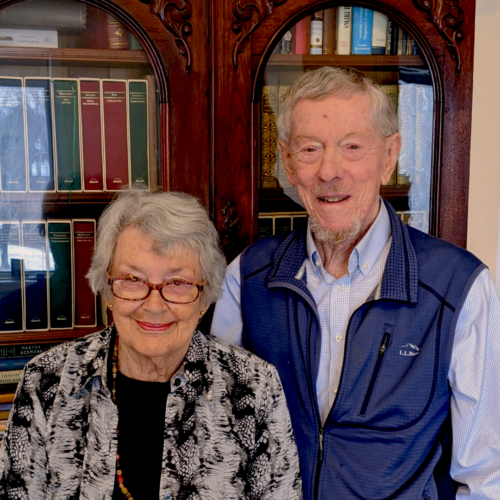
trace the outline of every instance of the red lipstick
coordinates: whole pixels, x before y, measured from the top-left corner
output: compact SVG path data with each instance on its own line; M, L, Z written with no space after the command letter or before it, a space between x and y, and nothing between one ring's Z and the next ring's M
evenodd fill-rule
M166 330L170 327L172 323L164 324L159 324L153 323L143 322L136 320L137 323L140 328L145 331L152 332L161 332Z

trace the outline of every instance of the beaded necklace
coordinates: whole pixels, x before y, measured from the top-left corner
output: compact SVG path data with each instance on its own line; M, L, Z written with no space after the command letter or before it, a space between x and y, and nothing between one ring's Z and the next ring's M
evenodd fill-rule
M118 334L116 334L115 342L113 350L112 363L112 400L116 406L116 381L118 370L117 366L118 364ZM134 500L131 494L125 486L124 481L123 474L121 469L119 459L121 458L117 452L116 457L116 472L118 485L125 498L129 500ZM118 429L116 429L116 433L118 436Z

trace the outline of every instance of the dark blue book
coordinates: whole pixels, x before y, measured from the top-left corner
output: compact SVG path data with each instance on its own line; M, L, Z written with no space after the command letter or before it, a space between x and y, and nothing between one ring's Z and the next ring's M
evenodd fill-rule
M50 329L65 329L73 327L73 304L72 281L73 270L72 261L72 246L71 221L51 221L48 221L48 232L50 259L53 264L53 268L49 269L50 311Z
M30 331L48 330L48 299L47 258L47 241L46 236L47 228L45 222L22 222L23 255L24 269L23 287L25 300L25 330Z
M391 21L392 25L391 41L389 54L392 55L397 55L398 53L398 47L400 40L400 33L402 29L395 21Z
M373 27L373 10L361 7L353 7L352 39L351 54L357 54L370 55L372 52L372 40L371 42Z
M34 357L27 357L25 358L10 358L0 360L0 371L21 369L24 368L25 364Z
M12 192L23 192L27 191L26 174L25 131L25 112L23 94L23 83L22 78L16 78L2 77L0 80L0 160L1 190Z
M16 222L0 222L0 332L18 332L23 331L23 307L20 252L21 244L21 239L20 224Z
M0 359L11 358L32 358L37 355L46 351L59 344L59 342L50 342L46 343L30 344L26 344L4 345L0 346Z
M52 115L52 95L51 82L49 78L25 78L26 115L27 119L29 191L55 191L54 172L54 159Z

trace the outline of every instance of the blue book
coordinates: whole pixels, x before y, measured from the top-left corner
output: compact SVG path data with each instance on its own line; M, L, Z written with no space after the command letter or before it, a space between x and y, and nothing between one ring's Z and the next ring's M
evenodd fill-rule
M57 220L49 220L48 225L49 260L54 263L49 272L50 310L50 328L54 329L73 328L73 304L72 281L73 270L72 261L72 244L71 221Z
M12 403L1 403L0 406L0 411L10 411L12 408Z
M26 222L22 221L22 229L24 272L23 288L25 299L25 327L26 331L37 331L48 330L48 296L47 261L47 241L46 236L47 228L45 222Z
M351 53L361 55L370 55L372 52L372 42L371 40L373 28L373 10L361 7L353 7L352 39Z
M28 357L26 358L9 358L0 360L0 371L21 369L24 368L25 364L30 361L33 357ZM1 406L5 406L2 404L0 404L0 410L2 409ZM9 407L4 409L10 409Z
M21 245L21 235L20 224L17 222L0 222L0 271L2 278L0 281L0 332L19 332L23 331L23 308L20 249Z
M28 159L29 191L55 191L54 166L53 130L52 109L52 93L51 82L49 78L25 78L25 89L28 143Z
M23 192L27 191L26 176L25 133L25 114L23 94L23 82L22 78L16 78L2 77L0 80L0 160L1 188L3 191L18 192Z

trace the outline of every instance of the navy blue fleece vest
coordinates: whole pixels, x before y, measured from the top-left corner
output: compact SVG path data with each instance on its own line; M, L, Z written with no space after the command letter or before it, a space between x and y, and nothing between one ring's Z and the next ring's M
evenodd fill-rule
M317 308L306 284L307 277L295 278L306 257L306 226L299 228L287 237L272 237L258 242L247 249L241 258L243 338L246 347L277 367L284 387L298 445L304 484L304 499L338 500L426 499L433 500L455 498L455 487L449 475L451 446L450 391L447 380L455 325L462 304L473 281L484 266L469 252L405 226L388 205L392 229L392 243L381 283L380 298L368 301L353 313L348 326L342 375L336 399L325 426L321 427L315 394L315 388L320 350L320 331ZM319 445L321 432L323 436L323 450Z

